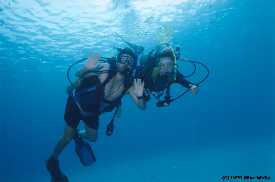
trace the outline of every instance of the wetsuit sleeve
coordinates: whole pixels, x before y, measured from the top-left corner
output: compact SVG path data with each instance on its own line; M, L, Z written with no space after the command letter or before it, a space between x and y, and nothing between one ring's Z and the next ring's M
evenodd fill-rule
M194 84L193 83L185 79L183 75L178 71L177 74L176 79L176 83L178 83L184 87L189 89L192 87L190 86Z

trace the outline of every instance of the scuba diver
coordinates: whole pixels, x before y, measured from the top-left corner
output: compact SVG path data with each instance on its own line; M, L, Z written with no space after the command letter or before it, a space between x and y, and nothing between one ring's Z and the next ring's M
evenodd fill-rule
M182 96L189 91L191 91L193 95L196 95L200 84L207 79L209 72L208 68L200 62L189 60L185 60L180 58L180 48L178 47L174 50L167 42L158 46L147 54L141 58L141 64L137 70L136 74L136 78L139 78L143 80L145 84L144 98L147 102L150 98L150 96L154 96L157 100L156 106L159 107L168 106L172 102L178 99ZM195 84L185 78L192 76L196 70L196 65L198 64L202 65L208 72L205 78L198 83ZM192 74L188 76L184 76L177 68L178 68L177 64L177 60L179 60L191 63L195 68ZM187 89L180 95L174 98L171 98L170 91L170 86L175 83L179 84Z
M97 131L99 127L99 118L101 114L115 110L115 113L107 128L106 133L107 135L111 135L113 131L113 120L121 105L122 97L128 93L140 109L145 109L145 103L143 99L144 83L139 79L134 79L133 72L137 65L137 55L129 48L119 49L119 51L117 56L113 58L107 58L99 57L90 58L85 66L75 74L78 78L74 83L69 79L71 85L67 90L69 94L66 105L64 119L66 123L66 127L63 135L56 145L52 153L46 163L46 167L50 174L53 182L67 182L68 178L64 175L59 166L59 162L58 157L64 149L70 142L73 138L76 146L75 150L82 164L85 166L89 165L96 161L95 156L91 147L85 140L95 142L97 139ZM81 131L78 131L78 126L81 120L84 122L85 129ZM86 58L78 61L79 62L87 60ZM69 74L71 66L68 70L67 74Z

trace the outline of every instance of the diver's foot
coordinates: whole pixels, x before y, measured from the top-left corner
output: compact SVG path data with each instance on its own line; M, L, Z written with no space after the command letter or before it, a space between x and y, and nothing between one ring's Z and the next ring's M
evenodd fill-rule
M50 174L52 179L51 178L51 182L69 182L67 177L61 172L59 165L59 160L54 157L50 157L46 162L46 167Z

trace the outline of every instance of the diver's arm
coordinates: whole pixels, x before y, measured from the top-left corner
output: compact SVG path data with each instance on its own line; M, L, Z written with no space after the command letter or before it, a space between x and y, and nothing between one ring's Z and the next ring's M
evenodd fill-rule
M135 79L134 82L134 84L129 88L128 93L136 104L141 110L145 110L146 108L146 104L145 100L143 96L144 87L144 83L139 79Z
M146 108L146 103L141 95L140 99L139 97L138 97L134 94L133 93L131 90L130 88L128 92L129 94L135 103L141 110L145 110Z
M72 84L67 87L67 93L69 93L75 88L76 88L80 86L83 75L85 74L91 70L96 68L97 66L98 61L99 57L100 56L96 54L91 56L87 59L87 63L79 70L75 73L76 79Z
M86 73L91 70L96 68L97 66L98 61L100 57L98 54L94 54L96 55L92 55L87 59L87 63L84 66L84 67L80 69L80 70L75 73L76 78L77 77L81 77Z
M188 89L191 89L189 88L193 85L192 82L189 81L185 79L183 75L179 72L177 72L176 79L176 83L177 83Z
M80 78L86 73L93 69L95 69L96 65L95 63L91 64L90 64L88 68L86 65L75 73L75 76Z
M191 90L192 94L195 95L196 95L196 94L198 91L198 86L189 81L185 79L183 75L179 72L177 72L176 84L177 83L178 83L184 87Z

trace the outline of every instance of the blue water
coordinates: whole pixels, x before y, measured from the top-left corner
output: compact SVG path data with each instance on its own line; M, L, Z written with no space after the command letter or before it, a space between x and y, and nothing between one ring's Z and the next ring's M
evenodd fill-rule
M87 168L82 167L74 152L74 145L70 144L60 158L62 168L72 182L84 182L88 181L99 182L211 182L220 181L222 176L274 176L274 114L274 41L274 3L270 0L261 1L251 0L170 0L163 1L143 0L96 0L92 1L78 0L67 2L59 0L54 1L40 0L0 0L0 145L0 182L44 182L51 181L45 168L44 163L63 131L64 126L63 115L66 98L66 70L71 63L92 53L99 53L105 56L115 55L115 47L120 47L124 45L115 33L122 35L127 40L144 46L147 52L167 34L167 40L173 45L181 45L183 57L199 60L209 66L211 73L209 78L201 87L197 97L189 94L166 108L156 108L154 102L150 102L146 111L139 111L127 96L123 101L122 115L117 124L114 135L110 137L104 136L105 126L112 115L108 114L102 117L99 132L99 140L93 145L97 158L97 164ZM185 65L180 63L180 69L185 70Z

